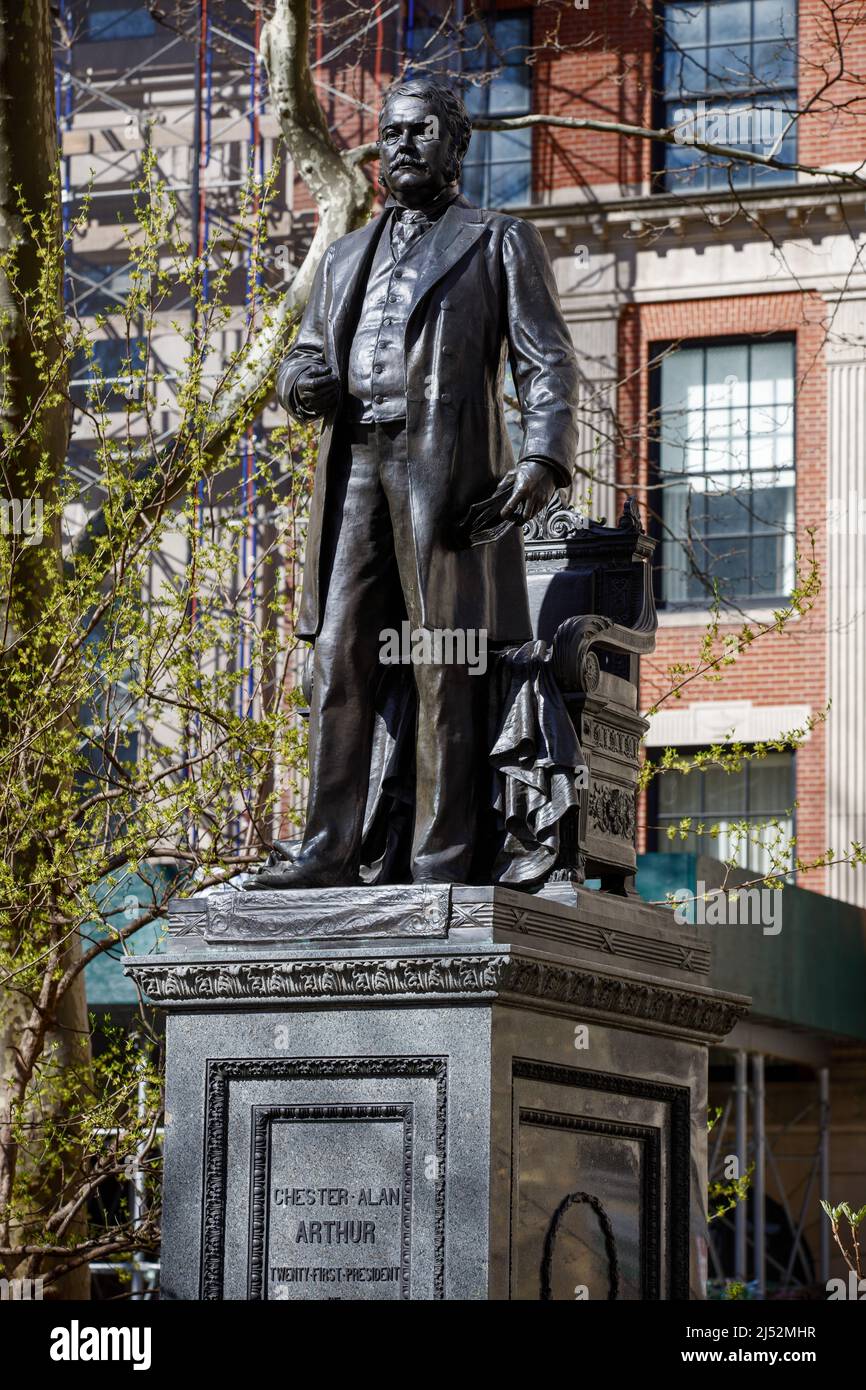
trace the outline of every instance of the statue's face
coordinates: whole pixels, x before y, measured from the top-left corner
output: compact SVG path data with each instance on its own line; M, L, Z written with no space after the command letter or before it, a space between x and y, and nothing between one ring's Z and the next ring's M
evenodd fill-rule
M447 127L427 100L417 97L396 95L388 103L382 115L379 144L381 175L390 192L400 201L417 204L434 197L453 179L452 142Z

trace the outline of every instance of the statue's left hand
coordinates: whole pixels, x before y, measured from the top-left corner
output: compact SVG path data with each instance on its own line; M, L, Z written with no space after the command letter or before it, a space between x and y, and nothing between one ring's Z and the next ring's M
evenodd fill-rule
M546 464L537 460L524 460L518 467L514 485L509 499L502 510L502 517L510 518L521 524L528 522L544 508L556 489L556 481L552 469Z

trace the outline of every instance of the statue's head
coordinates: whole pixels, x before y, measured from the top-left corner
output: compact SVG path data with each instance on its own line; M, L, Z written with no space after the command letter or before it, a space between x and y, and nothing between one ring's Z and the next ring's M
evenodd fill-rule
M396 82L385 94L379 122L379 144L381 177L389 191L400 201L412 205L418 205L433 198L448 185L456 183L472 132L471 122L461 98L451 89L428 77Z

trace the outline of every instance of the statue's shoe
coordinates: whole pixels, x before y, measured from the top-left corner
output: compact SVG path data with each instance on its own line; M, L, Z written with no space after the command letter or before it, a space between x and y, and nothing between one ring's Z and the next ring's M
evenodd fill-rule
M245 890L267 890L316 889L350 885L352 881L346 875L312 863L295 860L269 864L243 884Z

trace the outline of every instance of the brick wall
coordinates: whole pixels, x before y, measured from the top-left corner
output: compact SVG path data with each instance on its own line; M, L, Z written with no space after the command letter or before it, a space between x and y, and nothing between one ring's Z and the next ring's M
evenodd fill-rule
M804 164L822 166L832 163L858 163L866 156L866 84L866 3L862 0L848 0L827 4L822 0L801 0L799 27L799 108L805 113L798 123L798 159Z
M652 105L653 23L651 5L644 0L589 0L587 9L535 7L532 42L541 50L536 61L533 108L548 114L588 118L640 126L650 125ZM592 130L540 129L536 132L534 155L536 197L562 187L582 187L603 184L637 185L650 176L651 142Z
M648 366L657 343L791 332L796 338L796 517L798 550L807 557L812 553L806 528L816 523L815 556L823 574L825 569L826 457L826 386L823 353L825 305L816 295L782 294L628 306L621 319L619 414L627 444L621 457L619 483L636 488L649 515L656 514L659 506L650 484L647 427L650 407ZM810 614L787 625L782 634L771 633L759 639L713 682L698 676L682 692L682 703L748 699L756 705L809 704L815 713L826 705L826 602L822 593ZM796 755L798 855L806 861L819 856L827 849L824 808L824 729L819 725ZM705 624L660 628L655 655L642 661L642 708L652 707L672 686L669 668L676 663L697 663ZM799 882L819 892L824 886L824 872L818 869ZM721 635L738 629L738 624L722 627ZM642 838L645 830L645 814L641 813Z
M646 127L653 125L653 5L647 0L589 0L586 10L537 4L534 17L534 43L549 46L537 59L533 109L551 114L588 117ZM800 0L798 28L798 106L805 114L797 121L799 162L818 166L855 161L866 156L866 83L866 0L829 4L822 0ZM652 155L651 141L591 131L541 130L535 136L536 197L553 190L604 184L636 185L649 179Z

